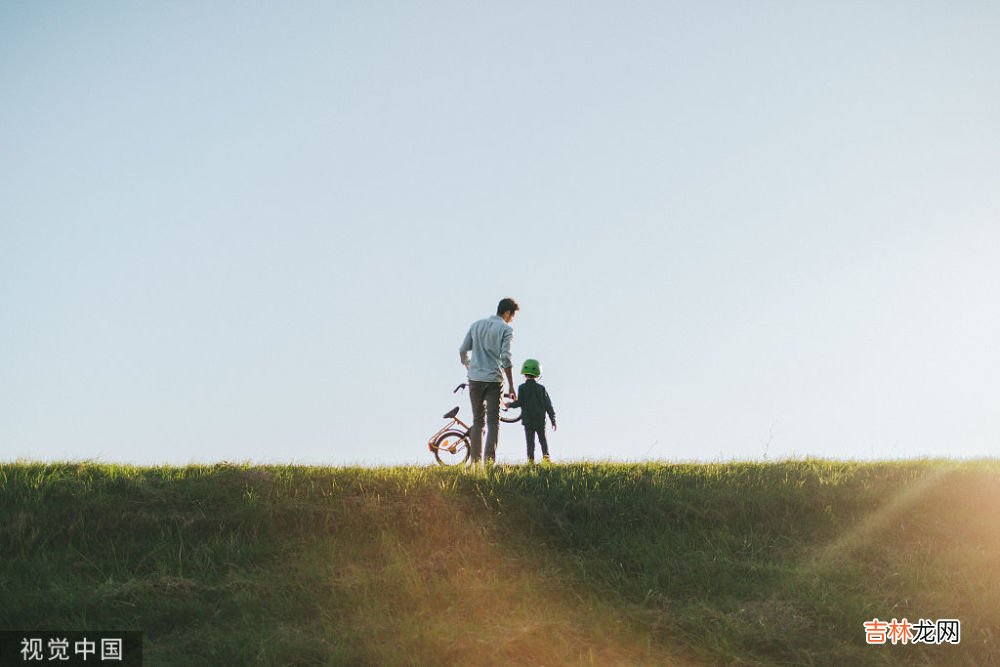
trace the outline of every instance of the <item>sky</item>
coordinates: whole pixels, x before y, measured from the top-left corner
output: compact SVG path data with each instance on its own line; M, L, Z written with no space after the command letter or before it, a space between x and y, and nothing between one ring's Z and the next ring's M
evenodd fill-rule
M147 464L229 461L346 465L432 464L426 442L455 404L470 419L468 397L450 391L465 378L457 350L471 322L492 314L502 296L517 299L513 362L539 358L560 426L549 438L554 460L719 461L813 456L850 459L1000 456L1000 21L1000 6L992 2L241 2L69 3L13 1L0 6L0 460L85 460ZM525 460L521 427L503 425L498 460Z

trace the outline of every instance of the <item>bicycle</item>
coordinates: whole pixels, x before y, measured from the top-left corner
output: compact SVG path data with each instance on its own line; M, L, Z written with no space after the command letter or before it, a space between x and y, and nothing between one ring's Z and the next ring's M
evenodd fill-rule
M471 427L457 417L461 407L457 406L442 416L450 421L443 427L431 436L428 442L428 448L434 455L439 464L447 466L463 465L468 461L471 453ZM521 419L520 408L508 408L501 396L500 409L500 421L507 423L515 423ZM462 383L453 390L453 394L468 387L468 384Z

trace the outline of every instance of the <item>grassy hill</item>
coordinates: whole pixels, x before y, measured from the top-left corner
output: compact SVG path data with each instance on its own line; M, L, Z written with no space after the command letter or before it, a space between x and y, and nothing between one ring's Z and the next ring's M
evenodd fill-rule
M999 665L1000 657L1000 461L863 463L804 460L772 463L503 466L477 472L420 467L368 469L229 465L143 468L93 464L4 464L0 468L0 629L143 629L146 665L664 665ZM874 619L960 619L960 645L867 645L862 623Z

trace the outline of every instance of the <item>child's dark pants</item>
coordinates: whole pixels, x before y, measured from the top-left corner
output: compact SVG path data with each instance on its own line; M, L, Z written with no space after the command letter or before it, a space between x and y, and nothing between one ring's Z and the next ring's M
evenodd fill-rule
M527 450L527 457L529 461L534 462L535 442L535 436L537 434L543 457L549 455L544 424L538 428L529 427L528 425L524 426Z

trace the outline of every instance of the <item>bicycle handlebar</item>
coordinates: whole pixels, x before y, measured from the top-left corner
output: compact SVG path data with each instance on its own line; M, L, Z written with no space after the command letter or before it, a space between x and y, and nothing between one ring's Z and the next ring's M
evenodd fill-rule
M520 420L522 418L519 411L512 416L504 417L501 416L501 421L512 423ZM501 398L500 405L501 412L508 413L513 410L502 398L508 394L504 394ZM468 383L463 383L456 386L452 393L456 393L461 390L468 388ZM452 413L444 415L445 418L454 418L458 411L457 406Z

